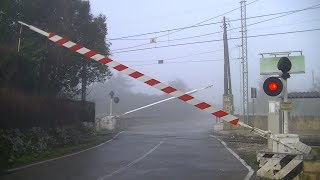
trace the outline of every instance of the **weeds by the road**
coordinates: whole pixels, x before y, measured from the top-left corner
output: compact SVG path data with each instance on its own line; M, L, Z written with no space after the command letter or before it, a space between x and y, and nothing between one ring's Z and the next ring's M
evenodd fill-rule
M233 131L215 132L214 135L226 142L229 148L233 149L240 157L242 159L255 171L259 169L259 164L258 164L256 156L257 152L266 150L267 146L267 140L261 137L254 135L249 132L244 130L242 131L237 131L235 130Z
M257 171L259 168L259 163L257 162L256 153L257 152L237 152L237 153L240 157L242 159L255 171Z
M257 161L257 157L256 159L257 152L268 151L267 148L267 140L263 138L250 133L249 131L242 130L236 131L238 130L232 130L234 131L229 131L215 132L214 135L226 142L229 148L233 149L252 169L256 171L259 169L259 164ZM313 147L312 149L313 151L312 160L320 160L320 147ZM306 137L303 139L308 142L310 140Z
M54 148L40 153L36 153L26 154L18 158L12 163L10 167L15 167L40 161L57 157L69 154L92 147L106 141L107 140L111 138L111 136L97 136L86 140L86 142L74 145L67 145L63 147Z
M8 130L0 130L0 171L6 169L15 167L39 161L46 159L60 156L84 149L93 146L102 142L108 139L110 139L111 135L102 136L98 136L90 129L82 127L62 128L50 129L46 130L39 128L34 128L27 130L22 131L18 129Z

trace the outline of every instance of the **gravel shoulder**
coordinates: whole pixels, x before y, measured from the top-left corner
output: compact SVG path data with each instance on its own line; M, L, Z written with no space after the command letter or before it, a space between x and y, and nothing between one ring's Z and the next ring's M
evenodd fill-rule
M267 139L261 137L255 134L248 130L225 130L221 131L217 131L212 134L222 140L227 144L227 146L237 153L248 165L252 167L252 169L256 171L259 169L259 165L256 160L256 156L257 152L261 152L264 151L268 152L268 144ZM320 135L317 133L309 134L305 133L299 134L301 142L302 142L312 147L316 154L315 159L318 160L320 159L320 147L319 149Z
M267 151L267 139L265 139L259 136L254 134L250 131L246 130L230 130L228 131L218 131L213 133L213 135L222 140L227 144L227 146L237 153L248 165L252 167L252 169L256 171L259 167L259 166L256 160L256 156L257 152L263 151Z

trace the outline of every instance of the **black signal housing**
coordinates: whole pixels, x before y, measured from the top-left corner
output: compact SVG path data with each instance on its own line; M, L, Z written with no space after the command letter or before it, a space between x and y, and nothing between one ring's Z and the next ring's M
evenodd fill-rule
M283 88L283 84L282 82L279 78L275 77L270 77L266 79L263 84L263 88L265 93L270 96L277 96L282 92Z

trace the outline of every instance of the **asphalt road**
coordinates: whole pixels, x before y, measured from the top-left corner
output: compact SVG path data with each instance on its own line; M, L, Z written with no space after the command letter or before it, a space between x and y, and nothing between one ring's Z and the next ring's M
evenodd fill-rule
M141 122L121 133L111 141L104 144L96 148L71 156L28 167L0 177L3 180L44 180L42 179L51 180L92 180L115 179L151 179L155 180L160 179L229 179L243 179L247 175L248 171L218 140L210 136L210 131L212 130L213 120L194 119L186 120L174 120L160 121L143 119L145 123Z

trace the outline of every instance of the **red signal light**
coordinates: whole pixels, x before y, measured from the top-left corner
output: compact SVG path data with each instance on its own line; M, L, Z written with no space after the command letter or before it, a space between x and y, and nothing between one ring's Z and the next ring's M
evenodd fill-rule
M278 88L278 84L275 82L269 82L268 87L270 91L276 91Z
M265 93L270 96L275 96L279 95L282 91L283 87L282 81L279 78L275 77L271 77L267 78L264 82L263 87Z

